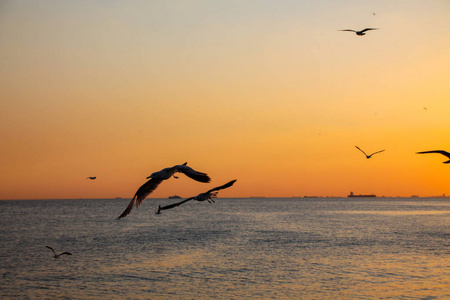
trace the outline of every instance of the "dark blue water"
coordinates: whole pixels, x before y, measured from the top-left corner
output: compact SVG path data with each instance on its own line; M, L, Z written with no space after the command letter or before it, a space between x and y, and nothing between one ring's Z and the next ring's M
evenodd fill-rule
M115 219L128 204L129 200L62 200L0 201L0 298L7 299L235 299L450 299L450 200L435 198L376 198L368 199L326 198L322 199L284 198L219 199L214 204L190 202L159 215L153 214L158 205L174 202L168 199L148 199L127 217L119 221ZM55 260L46 245L53 247L58 252L68 251L74 254Z

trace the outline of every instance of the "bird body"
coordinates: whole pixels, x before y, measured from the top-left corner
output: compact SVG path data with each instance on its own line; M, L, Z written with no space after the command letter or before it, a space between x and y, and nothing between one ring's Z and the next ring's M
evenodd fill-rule
M357 146L354 146L363 153L366 157L368 159L370 158L375 154L385 151L385 149L383 150L378 151L373 153L369 155L368 155L361 149Z
M430 151L416 152L416 154L421 154L436 153L441 154L447 157L448 159L449 157L449 160L442 162L446 164L450 163L450 153L446 151L442 150L432 150Z
M96 176L89 176L91 177L87 177L86 179L95 180L96 178Z
M155 213L160 214L161 210L165 210L173 208L187 202L191 200L204 201L209 201L207 202L212 203L215 201L212 199L217 197L217 195L218 191L232 186L236 181L237 180L233 180L221 186L208 190L207 192L201 193L194 197L188 198L182 201L176 203L161 207L161 206L158 207L158 211Z
M72 255L71 253L67 252L63 252L59 254L56 254L56 253L52 247L48 246L45 246L49 249L52 250L52 251L54 255L52 256L56 259L58 259L61 257L59 256L66 255Z
M139 207L143 200L152 192L157 188L162 181L169 179L173 176L177 178L174 174L177 173L182 173L194 180L205 183L211 182L208 175L204 173L196 171L188 166L186 161L186 163L163 169L159 171L153 173L147 177L148 181L141 186L137 191L126 209L117 219L121 219L125 217L130 213L132 209L134 204Z
M356 33L356 35L361 36L365 35L366 33L366 31L373 30L377 30L380 28L365 28L365 29L358 31L350 29L338 30L341 31L348 31Z

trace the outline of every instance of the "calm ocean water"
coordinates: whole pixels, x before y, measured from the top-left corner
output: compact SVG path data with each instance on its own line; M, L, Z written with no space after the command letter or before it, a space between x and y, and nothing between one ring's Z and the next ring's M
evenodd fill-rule
M0 201L0 299L275 299L450 299L450 201L446 198L373 198L369 199L325 198L271 198L225 199L218 198L215 204L190 202L159 215L153 214L159 204L173 203L171 199L148 199L136 210L123 220L115 219L129 203L128 199ZM68 251L74 255L55 260L46 245L53 247L57 252Z

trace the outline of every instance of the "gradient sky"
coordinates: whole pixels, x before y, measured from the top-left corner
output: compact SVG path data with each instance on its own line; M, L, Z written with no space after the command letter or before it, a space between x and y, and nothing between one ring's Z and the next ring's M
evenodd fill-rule
M310 195L346 196L350 192L394 196L450 194L450 165L442 164L446 157L437 154L417 155L416 151L450 148L450 0L343 1L261 0L166 1L0 1L0 199L99 198L123 197L131 198L148 175L163 168L186 162L195 169L208 173L213 178L210 184L198 183L183 176L164 182L150 197L166 197L174 194L189 197L234 179L238 180L234 187L220 192L219 197L276 196L284 197ZM368 27L381 28L362 37L338 29L362 29ZM355 144L369 152L387 149L368 160L356 149ZM98 176L95 181L86 180L86 176Z

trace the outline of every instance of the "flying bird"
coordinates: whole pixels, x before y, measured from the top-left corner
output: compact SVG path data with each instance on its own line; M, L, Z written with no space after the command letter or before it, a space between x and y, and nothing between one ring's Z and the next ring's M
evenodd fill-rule
M59 254L56 254L56 253L53 248L49 246L44 246L46 247L51 250L52 250L52 251L54 254L53 258L54 257L56 259L60 259L58 258L62 255L72 255L71 253L67 252L63 252Z
M95 180L96 178L96 176L89 176L91 177L87 177L86 179Z
M420 154L435 153L441 154L449 158L449 160L447 161L442 162L446 164L450 163L450 159L450 153L442 150L434 150L430 151L426 151L420 152L416 152L416 154Z
M381 152L385 151L385 149L383 150L378 151L373 153L369 155L368 155L361 149L357 146L355 146L356 148L362 152L363 152L367 159L371 158L373 155Z
M165 210L173 208L178 206L191 200L204 201L209 201L207 202L212 203L215 201L212 199L217 197L218 191L232 186L236 181L237 180L233 180L221 186L211 189L204 193L202 193L194 197L188 198L182 201L176 203L161 207L161 206L158 207L158 211L155 213L160 214L161 210Z
M338 30L341 31L346 31L355 32L357 36L362 36L366 34L366 31L373 30L377 30L380 28L366 28L360 31L358 31L350 29Z
M117 219L121 219L125 217L130 213L132 209L134 204L136 204L136 208L139 207L143 200L158 187L161 182L168 179L172 177L177 178L174 174L177 173L182 173L194 180L201 182L206 183L210 182L210 178L207 174L200 172L196 171L188 166L186 161L186 163L168 168L163 169L157 172L152 173L151 175L147 177L148 181L141 186L137 191L129 204L125 210Z

